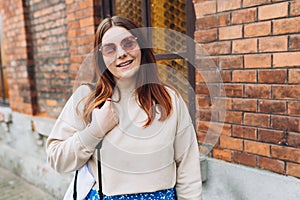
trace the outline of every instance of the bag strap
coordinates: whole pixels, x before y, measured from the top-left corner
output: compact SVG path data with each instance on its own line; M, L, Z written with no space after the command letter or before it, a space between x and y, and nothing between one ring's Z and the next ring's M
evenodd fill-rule
M75 175L74 182L73 195L73 199L76 200L77 200L77 184L78 170L76 170Z
M97 147L97 160L98 176L98 186L99 184L98 194L100 198L100 200L103 199L102 185L101 172L102 171L101 168L101 164L100 149L102 145L102 142L101 142L97 145L96 149ZM78 170L76 170L75 175L74 181L73 196L73 200L77 200L77 184Z
M101 163L100 158L101 160L100 153L100 148L101 147L97 148L97 157L98 161L97 159L98 171L98 182L99 188L98 192L100 199L100 200L103 199L102 185L101 170Z

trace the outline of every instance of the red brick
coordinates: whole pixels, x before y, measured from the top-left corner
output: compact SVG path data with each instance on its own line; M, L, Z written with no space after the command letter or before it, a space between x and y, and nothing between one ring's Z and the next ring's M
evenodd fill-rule
M218 135L225 135L229 136L231 132L231 125L227 124L220 123L214 122L202 121L198 121L197 126L197 130L201 132L210 133Z
M217 29L211 29L207 30L200 30L196 31L194 35L195 35L195 41L198 42L202 43L203 42L213 42L217 40Z
M211 105L212 107L211 108L219 111L226 110L230 110L231 108L231 100L229 98L225 98L219 97L221 98L217 97L219 98L213 98L212 101L212 105Z
M256 75L256 70L234 70L232 73L232 81L235 82L253 83L257 82L256 78L257 74Z
M245 55L244 58L244 62L245 68L270 68L271 66L271 55L267 54L263 55Z
M271 0L243 0L243 7L248 7L261 5L271 3Z
M197 85L196 86L196 94L200 96L219 96L220 90L219 86L218 85L206 84L199 84Z
M239 24L252 22L256 21L256 8L249 8L251 9L246 9L233 12L232 13L232 22L233 26L235 24Z
M259 41L259 51L262 52L274 52L283 51L287 51L288 47L288 37L286 36L282 36L278 37L274 37L260 38Z
M243 85L235 84L224 84L225 93L227 94L224 94L228 97L242 97L243 93Z
M245 111L251 111L255 112L257 109L257 100L255 99L248 99L242 98L244 99L235 98L233 99L232 100L232 110Z
M226 112L219 112L219 121L222 122L230 123L235 124L242 124L242 112L238 112L228 111Z
M209 70L213 70L217 69L217 65L215 64L219 61L218 60L217 58L206 57L202 57L204 58L200 58L195 61L197 70L196 69L196 73L198 71L202 72L201 71ZM196 47L198 50L197 46ZM198 53L197 55L199 55Z
M244 143L244 148L245 152L247 152L253 154L265 156L270 156L270 145L268 144L258 143L260 142L249 141L245 140Z
M295 16L300 15L300 1L298 0L299 1L294 1L290 2L290 16Z
M258 107L258 112L266 113L277 114L285 114L286 112L286 103L285 101L269 100L259 100Z
M201 17L196 20L197 26L197 28L202 29L208 28L212 28L220 26L226 26L230 24L230 14L226 13L227 14L224 14L208 16Z
M259 168L271 171L282 174L284 173L284 162L279 160L273 159L262 157L259 156L258 159L258 166Z
M285 135L284 131L279 131L267 129L258 129L258 141L269 143L278 144L283 144L281 143L286 142L285 139Z
M271 22L269 21L265 21L267 22L260 22L249 24L244 25L244 37L248 38L249 37L267 36L271 34Z
M261 127L269 127L270 123L270 116L266 114L249 113L244 113L244 123L245 125Z
M300 85L273 85L272 88L272 98L279 99L300 99Z
M296 17L294 18L282 19L278 20L274 20L273 25L273 34L275 35L280 34L295 33L299 33L300 31L300 25L299 27L300 21L300 17Z
M286 171L287 175L292 176L299 178L300 178L300 164L291 163L287 162L286 167L287 168Z
M300 102L298 101L291 101L293 102L288 102L288 115L293 116L300 116Z
M232 159L232 161L236 163L245 165L255 167L256 165L256 158L257 156L245 153L239 152L233 152Z
M230 150L215 148L213 150L213 157L217 159L219 159L230 162L232 159L231 155L231 151Z
M284 3L273 4L264 6L258 7L258 20L262 20L273 19L277 18L284 17L288 16L288 2L284 2Z
M290 69L289 72L289 78L288 76L289 83L300 84L300 69Z
M289 147L277 146L273 145L271 146L272 152L272 158L274 158L282 160L295 162L300 163L300 149L297 149Z
M250 85L246 85L245 88L245 97L254 98L270 98L271 94L271 86L269 85L256 85L252 84Z
M212 104L211 99L207 97L198 97L196 98L197 104L197 108L204 108L208 109L206 108L211 108Z
M257 52L257 39L249 39L245 40L236 40L232 41L232 53L240 53L238 54L247 53L253 53Z
M290 50L300 50L300 35L293 35L295 36L290 36L289 47Z
M243 150L243 140L241 139L234 138L223 136L221 136L220 139L220 147L222 148L236 150Z
M229 41L225 41L221 42L216 42L207 44L203 44L204 49L205 49L210 56L216 55L229 54L231 51L231 45Z
M276 84L285 83L287 79L287 74L286 70L259 70L258 73L258 82L261 83L272 83Z
M288 132L287 141L288 145L292 147L300 148L300 134L299 132L295 133L297 132Z
M217 111L208 110L204 109L201 109L197 110L197 119L201 120L202 121L218 121L218 115Z
M274 129L284 130L293 131L299 131L300 133L300 118L298 117L280 116L272 116L271 119L271 127Z
M232 74L231 76L231 71L229 70L225 70L227 71L222 71L220 72L221 76L223 82L226 83L227 82L228 83L232 81L231 78Z
M216 0L209 0L211 1L206 1L198 3L197 3L194 5L195 13L197 17L198 18L205 15L216 13Z
M219 65L221 69L238 69L243 68L243 60L242 56L228 56L224 57L219 57Z
M203 81L207 83L213 82L218 83L222 82L222 80L220 76L220 73L215 71L200 71L200 76L203 77L199 79L200 82L204 82Z
M219 40L226 40L233 39L242 38L242 27L243 29L242 25L239 25L235 26L230 26L219 28Z
M245 126L239 126L233 125L232 130L232 136L235 137L247 139L254 140L256 140L256 128L249 127Z
M241 7L241 0L232 0L230 1L218 1L217 10L219 12L221 12L229 10L235 10Z

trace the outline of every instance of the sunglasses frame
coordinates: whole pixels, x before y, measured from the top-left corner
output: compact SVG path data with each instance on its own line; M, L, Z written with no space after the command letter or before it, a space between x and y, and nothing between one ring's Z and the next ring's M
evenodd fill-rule
M134 36L130 36L123 38L120 43L120 47L125 51L128 52L134 50L138 44L137 39L138 41L138 37ZM124 49L124 45L122 45L122 42L127 39L129 39L129 38L134 40L131 41L134 41L136 43L134 47L132 49L128 50L127 51L125 47ZM113 44L116 49L114 53L110 56L105 54L103 54L103 48L102 44L101 47L99 48L99 52L103 55L101 56L110 57L114 57L116 54L117 50L116 46L117 48L117 44L115 43L108 43L104 45L105 47L105 45L109 45Z

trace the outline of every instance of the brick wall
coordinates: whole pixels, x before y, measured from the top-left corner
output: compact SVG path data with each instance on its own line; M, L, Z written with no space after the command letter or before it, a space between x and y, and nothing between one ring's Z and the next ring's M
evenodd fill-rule
M300 178L300 25L300 1L264 0L194 0L197 19L195 39L208 54L203 58L198 60L198 71L196 75L197 108L198 114L197 127L199 140L207 145L216 143L211 155L216 158L231 162L269 170L281 174L294 176ZM219 138L214 129L221 127L224 125ZM221 75L222 81L215 78L217 73ZM223 102L224 107L218 106L219 101ZM210 134L206 134L209 129Z
M93 48L93 41L96 28L100 21L100 1L88 0L28 0L24 1L18 0L9 1L1 0L0 4L3 26L3 54L6 59L4 65L7 66L10 102L10 106L12 110L28 114L53 117L57 117L66 101L71 94L77 74L81 64L85 57Z
M69 72L69 68L70 64L69 59L69 51L67 33L66 9L65 0L44 1L32 0L26 0L30 18L28 34L32 39L32 48L29 50L33 52L34 63L34 67L36 78L36 90L38 98L39 112L44 115L55 116L57 112L59 112L66 99L71 93L71 86Z
M7 67L7 74L9 89L9 95L11 100L10 105L12 109L21 112L28 114L36 114L38 109L36 102L35 83L34 79L35 75L33 65L33 60L31 50L30 52L32 39L27 33L29 17L28 15L28 11L24 2L20 0L13 0L11 1L1 1L0 5L2 20L2 27L3 41L2 46L3 56L5 59L3 65Z

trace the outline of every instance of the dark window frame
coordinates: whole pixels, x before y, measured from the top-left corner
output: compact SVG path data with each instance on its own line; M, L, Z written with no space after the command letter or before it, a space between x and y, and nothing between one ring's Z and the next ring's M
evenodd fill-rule
M195 43L190 41L191 39L186 40L187 51L183 52L158 53L155 54L156 59L159 60L185 59L187 61L188 79L189 84L192 88L188 92L188 102L189 100L188 108L195 126L196 109L195 102L195 65L194 67L195 59ZM191 0L185 0L186 6L185 5L186 20L186 33L187 37L194 39L195 25L196 18L195 14L194 5ZM142 23L144 27L151 27L151 0L142 0ZM109 16L113 16L114 11L113 6L113 0L101 0L102 10L102 18Z
M0 63L0 79L1 89L0 93L1 91L0 105L7 105L9 104L8 97L6 97L6 93L5 89L6 87L4 77L4 69L7 68Z

